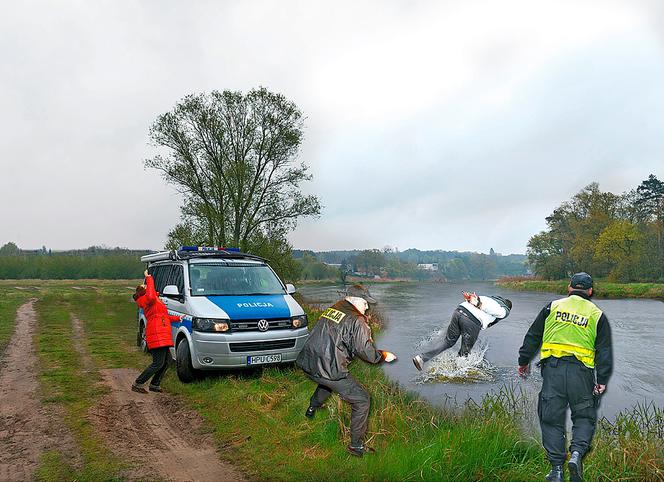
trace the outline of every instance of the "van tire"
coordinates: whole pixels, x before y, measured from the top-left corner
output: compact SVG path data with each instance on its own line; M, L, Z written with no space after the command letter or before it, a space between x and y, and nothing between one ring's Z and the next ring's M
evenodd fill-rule
M147 353L148 349L146 339L145 328L145 324L141 321L139 324L139 330L137 334L137 344L140 348L140 349L143 353Z
M177 346L176 351L176 370L179 380L184 383L189 383L193 381L197 378L197 371L192 366L190 350L187 340L183 338Z

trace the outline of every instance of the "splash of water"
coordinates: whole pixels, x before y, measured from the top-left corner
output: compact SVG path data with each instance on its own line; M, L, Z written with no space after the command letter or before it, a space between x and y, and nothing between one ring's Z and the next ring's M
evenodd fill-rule
M457 351L454 347L444 352L433 359L426 363L422 372L414 382L418 383L444 382L459 383L473 383L490 381L494 381L495 375L495 369L488 360L484 358L485 354L489 347L488 343L478 343L471 351L467 357L462 357L458 356Z

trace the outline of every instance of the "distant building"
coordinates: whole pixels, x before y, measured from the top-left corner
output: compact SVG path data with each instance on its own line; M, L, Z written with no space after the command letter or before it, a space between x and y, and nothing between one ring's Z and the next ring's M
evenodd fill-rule
M325 263L324 261L324 264L331 267L335 267L339 268L341 267L341 263Z
M438 263L421 263L417 265L417 268L422 270L429 271L438 271Z

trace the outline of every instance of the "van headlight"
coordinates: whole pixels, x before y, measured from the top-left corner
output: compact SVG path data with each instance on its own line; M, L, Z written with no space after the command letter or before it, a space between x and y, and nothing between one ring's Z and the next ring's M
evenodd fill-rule
M304 315L300 315L291 317L291 323L293 328L299 328L304 327L308 325L308 319L306 314L302 314Z
M197 331L206 332L227 332L231 329L228 321L215 319L192 317L192 328Z

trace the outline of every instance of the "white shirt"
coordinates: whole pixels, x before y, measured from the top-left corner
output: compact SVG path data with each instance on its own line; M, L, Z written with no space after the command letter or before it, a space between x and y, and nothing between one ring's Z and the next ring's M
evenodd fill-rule
M492 298L487 296L478 296L481 303L480 308L478 308L466 301L460 304L472 314L481 322L483 331L497 318L503 318L507 315L507 311L502 305Z

